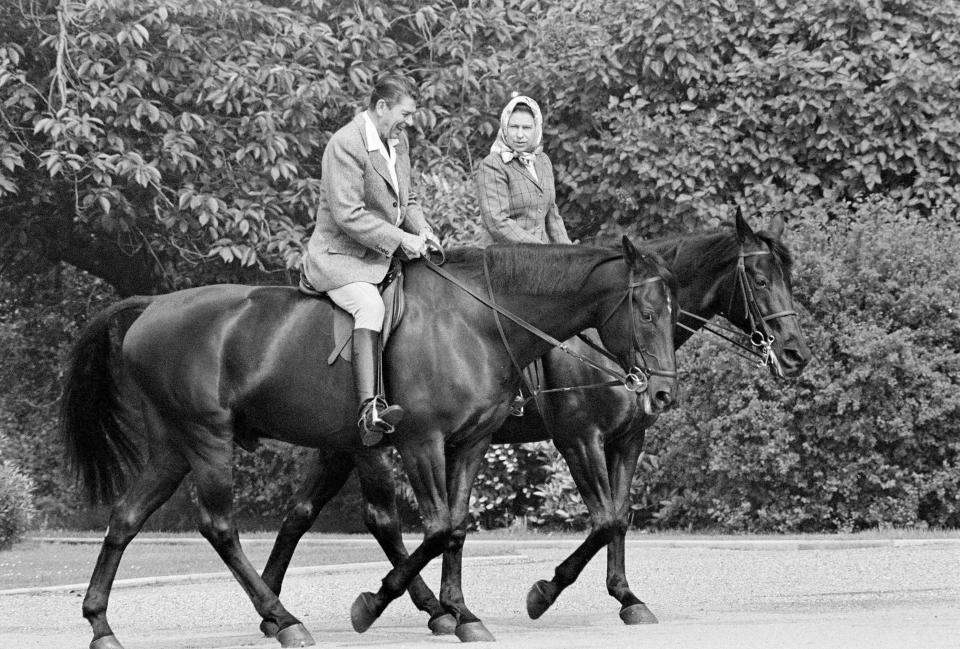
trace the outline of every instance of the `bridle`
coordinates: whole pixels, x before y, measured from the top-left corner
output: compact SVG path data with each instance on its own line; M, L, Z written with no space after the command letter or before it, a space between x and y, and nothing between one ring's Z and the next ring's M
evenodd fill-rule
M499 316L503 316L543 340L594 369L613 377L611 381L582 386L576 386L551 390L539 390L538 393L620 385L632 392L639 393L646 391L650 376L655 375L676 378L677 371L661 369L660 359L645 349L640 343L633 316L633 291L638 287L664 280L658 275L635 280L633 269L629 269L628 280L624 293L601 322L601 327L611 318L626 299L630 312L630 332L632 349L640 360L642 367L633 367L626 373L602 365L584 356L572 349L565 343L546 333L496 303L489 271L487 254L484 250L483 259L484 276L489 297L481 295L466 285L429 258L423 259L428 268L493 310L498 332L515 368L524 380L522 368L508 342ZM602 354L618 365L617 359L607 351L597 347ZM657 369L650 368L645 359L648 355L657 362ZM599 263L622 258L622 256L613 256ZM532 386L528 386L533 394Z
M738 255L733 288L727 309L719 314L730 320L738 290L744 306L744 315L750 329L749 338L749 347L735 339L726 336L723 332L738 334L738 331L713 325L706 319L694 313L681 309L681 314L700 321L704 329L720 337L743 350L758 361L758 367L772 366L778 375L783 375L779 360L773 350L774 337L766 323L771 320L798 315L794 309L788 309L765 315L761 311L755 294L748 280L745 267L745 258L773 254L768 250L761 250L746 252L741 248ZM695 329L678 322L678 326L692 333L698 333Z

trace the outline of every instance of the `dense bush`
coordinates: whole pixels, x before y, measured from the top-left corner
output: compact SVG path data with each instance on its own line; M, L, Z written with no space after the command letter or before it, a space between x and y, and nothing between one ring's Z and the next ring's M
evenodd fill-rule
M22 538L29 525L34 512L32 498L33 484L30 478L17 468L15 464L9 461L0 461L0 550L7 549Z
M802 325L816 358L801 378L782 382L763 376L712 342L691 342L680 351L685 400L683 408L662 417L648 438L648 450L659 455L660 468L645 475L659 501L650 513L657 526L760 531L853 530L886 525L959 526L960 518L960 273L955 256L960 247L960 228L954 218L917 219L914 215L902 216L890 201L870 200L830 215L812 210L791 224L790 240L797 258L795 287Z
M6 433L0 457L15 459L20 469L34 481L34 495L41 523L56 520L74 510L78 504L57 434L57 417L60 389L60 379L70 349L86 316L107 303L114 295L103 282L69 267L53 265L35 258L28 268L6 266L4 276L0 278L0 349L4 349L4 359L0 366L0 429Z
M901 207L925 210L959 194L960 178L960 88L956 83L960 46L960 2L935 0L899 0L884 2L748 0L608 0L558 4L541 23L530 59L514 70L545 107L548 130L547 147L554 159L565 215L581 230L616 223L642 234L701 227L729 217L732 200L763 205L770 195L788 192L809 202L822 197L837 201L880 191L896 199Z

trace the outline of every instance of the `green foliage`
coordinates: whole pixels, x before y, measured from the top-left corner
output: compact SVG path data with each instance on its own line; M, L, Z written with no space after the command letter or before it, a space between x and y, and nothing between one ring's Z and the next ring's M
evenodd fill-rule
M672 0L668 2L609 1L592 3L562 3L542 23L534 50L537 73L526 78L545 107L549 142L565 203L562 211L581 228L617 225L642 234L695 229L728 217L733 200L763 205L771 194L787 193L804 200L849 198L883 191L904 207L928 209L948 198L956 199L960 178L960 89L955 82L960 52L960 3L935 0L869 3L834 0L800 1Z
M2 450L4 458L14 458L20 468L34 482L34 496L41 522L60 517L78 504L59 441L57 425L61 375L70 349L86 317L109 303L115 296L103 282L67 266L47 267L44 273L31 272L20 274L10 271L0 279L0 349L4 349L4 361L0 365L0 428L6 435Z
M553 448L545 444L530 444L526 445L493 445L487 452L471 494L470 512L477 529L491 529L508 527L526 519L530 514L539 510L542 499L539 489L551 472L544 462Z
M690 342L681 351L685 407L662 417L648 437L648 450L659 455L660 469L646 476L662 503L650 514L658 526L753 531L856 530L884 525L954 527L960 524L960 324L960 270L956 265L960 228L952 218L924 220L901 215L893 200L870 200L827 217L824 211L809 210L789 234L798 262L794 281L801 321L816 360L799 379L775 383L712 342Z
M422 84L423 108L417 116L418 129L431 131L418 151L440 163L427 166L432 188L462 182L473 136L491 138L495 130L488 106L502 61L510 58L513 40L523 41L529 14L539 3L513 2L489 2L461 8L451 3L389 3L252 2L236 0L101 0L80 5L67 2L61 15L34 2L32 14L8 6L1 13L9 27L0 33L0 98L6 107L0 132L0 198L17 199L18 209L2 216L29 239L65 236L37 226L51 206L76 215L70 226L128 252L147 248L168 288L203 281L243 278L243 267L273 271L297 267L317 199L320 152L330 134L363 105L376 74L395 67L411 71Z
M18 469L14 463L7 461L0 461L0 550L7 549L22 538L29 526L34 512L32 499L33 483L27 475ZM0 447L4 441L0 437Z
M653 429L632 505L634 524L735 529L854 529L879 523L957 525L957 349L956 226L942 212L957 203L960 184L960 3L956 0L823 1L741 0L496 0L413 2L290 0L96 0L82 3L28 0L0 5L0 343L6 355L0 374L0 427L9 433L3 448L34 481L37 506L49 521L75 510L54 438L58 372L85 316L114 296L104 283L49 263L64 260L125 292L162 290L218 280L288 282L311 226L322 148L330 134L360 108L377 73L398 68L414 75L422 90L412 148L422 201L447 244L474 243L479 230L472 173L496 132L499 110L514 89L538 98L546 118L545 148L555 163L562 212L574 237L611 243L622 232L646 235L703 229L728 216L734 203L789 214L798 262L796 283L806 328L819 359L798 382L772 384L713 344L691 342L680 352L687 402ZM492 451L473 508L479 525L583 526L583 509L555 451L533 448ZM240 461L237 498L249 517L281 507L297 471L297 456L267 448ZM260 487L258 472L283 473L291 478Z
M38 1L0 9L0 92L5 118L0 127L0 194L17 207L1 216L32 242L64 237L62 228L38 228L55 208L77 232L125 251L145 251L167 287L220 279L247 279L250 270L277 272L297 267L316 199L320 154L328 136L362 105L373 79L384 70L407 69L423 89L413 151L423 176L427 210L453 242L472 241L477 219L472 194L473 171L496 133L499 110L512 90L533 94L546 110L546 150L554 158L562 209L573 233L581 237L612 229L647 235L700 228L727 217L734 201L761 205L782 194L798 205L885 192L905 208L930 210L947 198L957 198L960 175L960 90L955 82L960 58L960 1L918 0L877 3L709 0L559 2L496 0L456 3L193 0L103 0L65 5L63 16ZM61 259L79 253L62 245Z

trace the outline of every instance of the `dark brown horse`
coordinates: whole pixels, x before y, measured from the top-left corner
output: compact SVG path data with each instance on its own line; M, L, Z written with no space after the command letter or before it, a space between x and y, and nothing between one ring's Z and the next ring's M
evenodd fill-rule
M556 569L553 579L536 583L527 597L528 614L536 619L554 602L562 590L574 581L591 558L606 544L608 551L607 589L621 604L621 618L628 624L657 622L655 616L630 590L625 573L624 546L631 485L647 427L655 422L656 416L642 411L633 397L621 388L551 392L544 394L551 423L547 424L536 409L530 408L522 419L511 417L493 435L493 443L520 443L551 439L566 460L591 516L591 532L582 545ZM765 232L754 233L738 212L735 226L712 234L688 235L649 243L664 257L680 284L679 305L685 310L674 338L678 347L715 314L724 317L749 335L771 372L779 376L797 376L811 359L792 305L789 252L781 241L783 219L774 218ZM320 509L343 485L352 467L320 450L309 478L297 495L297 503L285 519L262 576L277 593L298 540L310 528ZM357 466L362 484L377 483L375 494L364 488L365 520L392 562L401 561L405 554L395 511L392 480L387 458L383 456ZM416 605L431 614L430 628L443 633L453 625L441 614L460 598L460 547L445 554L441 603L420 583L410 594ZM593 369L555 350L543 358L547 387L594 385L603 378ZM592 350L574 339L567 344L589 355Z
M107 621L108 596L123 552L151 513L167 500L188 473L193 475L200 508L200 530L244 588L261 618L278 629L282 646L306 646L314 642L302 624L285 608L242 553L232 515L232 461L235 441L246 445L265 437L323 449L332 457L366 458L355 428L356 405L348 366L325 363L331 348L331 307L327 301L304 297L292 288L219 285L181 291L154 298L130 298L98 314L79 338L67 375L62 424L67 451L91 497L117 501L82 607L93 629L93 649L121 648ZM461 288L420 261L406 267L406 313L384 354L390 399L403 406L407 416L390 439L398 450L418 501L425 528L423 543L386 575L377 594L362 593L352 609L354 627L364 629L410 585L428 561L445 551L460 555L468 493L494 430L501 427L519 380L508 347L519 364L528 363L550 349L549 336L564 338L593 326L627 376L647 367L647 389L638 397L646 412L656 413L669 404L675 385L671 276L654 257L641 254L624 238L622 252L564 245L458 251L445 267ZM485 638L490 636L461 600L450 606L464 638ZM546 338L506 317L498 324L490 308L461 287L480 295L491 292L500 306L546 333ZM124 334L121 357L112 357L111 322L123 314L142 312Z

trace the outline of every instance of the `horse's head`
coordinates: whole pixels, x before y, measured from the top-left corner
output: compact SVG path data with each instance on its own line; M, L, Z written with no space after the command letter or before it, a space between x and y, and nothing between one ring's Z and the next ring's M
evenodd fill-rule
M718 297L721 314L749 335L751 342L764 356L775 376L798 376L811 359L811 353L804 340L792 299L791 262L789 253L780 240L785 226L781 216L774 216L766 230L755 233L749 226L738 207L735 226L738 245L738 256L726 280L720 284Z
M630 374L633 384L627 387L637 392L643 408L647 414L656 414L668 408L673 402L677 377L673 334L678 310L676 280L657 253L638 250L625 235L622 242L626 273L623 293L611 297L612 306L603 306L606 311L598 328L603 344L616 358L621 367Z

